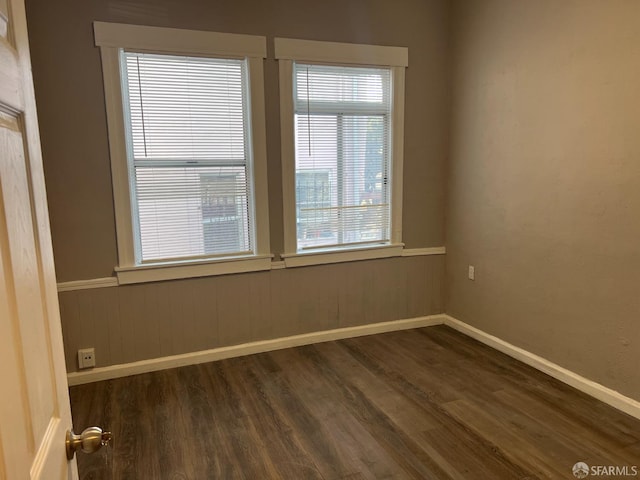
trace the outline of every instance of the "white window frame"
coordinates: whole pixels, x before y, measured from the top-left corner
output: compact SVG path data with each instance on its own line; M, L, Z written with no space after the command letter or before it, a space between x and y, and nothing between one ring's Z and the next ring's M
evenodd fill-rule
M405 69L408 65L408 48L279 38L275 38L275 56L279 64L282 172L283 178L283 211L285 252L281 255L287 267L292 267L401 256L403 250L402 235L403 158L404 138L404 109ZM304 252L297 252L295 181L295 143L294 120L293 79L293 62L316 64L355 66L387 67L391 69L392 81L391 181L391 237L390 244L359 247L335 247Z
M119 264L114 268L120 284L133 283L266 270L270 270L272 256L270 250L269 233L264 88L264 71L263 62L266 57L266 38L262 36L244 35L98 22L94 22L95 45L100 47L105 93L115 212ZM248 68L249 106L252 158L252 173L251 179L254 203L251 207L254 213L255 241L253 254L241 256L183 260L140 264L136 263L134 228L131 191L133 187L128 164L126 141L127 136L124 117L121 73L119 56L122 49L140 52L208 56L218 58L246 59Z

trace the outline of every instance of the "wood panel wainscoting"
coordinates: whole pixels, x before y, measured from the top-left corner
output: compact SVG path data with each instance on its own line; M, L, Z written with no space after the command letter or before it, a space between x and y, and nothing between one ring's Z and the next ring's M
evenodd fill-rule
M573 479L572 466L579 461L592 465L638 466L640 462L640 420L635 419L447 326L436 326L309 345L71 387L72 412L77 430L96 423L112 430L116 439L112 451L79 456L81 479L326 479L403 478L426 479Z
M296 335L439 314L443 312L444 254L412 256L273 270L269 271L75 290L60 291L59 296L64 339L67 372L78 371L77 350L83 348L95 348L97 368L105 367Z

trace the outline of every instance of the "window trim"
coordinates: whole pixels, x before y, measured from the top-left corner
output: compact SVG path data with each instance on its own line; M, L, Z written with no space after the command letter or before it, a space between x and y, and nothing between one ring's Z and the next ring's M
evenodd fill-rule
M95 45L100 47L104 85L115 214L118 255L118 265L114 268L120 283L132 283L266 270L270 269L271 258L268 210L264 77L264 59L266 55L266 37L260 36L234 34L99 22L94 22ZM254 252L250 255L234 257L213 257L203 260L186 259L177 261L137 264L135 257L135 242L132 211L131 192L133 179L130 174L126 145L126 130L124 116L119 54L122 49L156 53L172 53L184 55L203 55L216 57L246 59L248 70L250 139L252 152L252 184L254 203L251 207L254 213L255 239Z
M402 256L404 244L400 244L370 245L346 248L337 248L319 249L305 253L282 254L281 256L287 268L292 267L319 265L345 262L396 257Z
M127 284L145 282L218 275L271 270L272 255L256 255L225 257L203 260L202 259L139 265L131 267L116 267L115 269L118 279L118 284Z
M284 252L281 256L288 267L388 257L401 255L403 245L402 240L403 159L404 143L405 69L408 65L408 47L381 46L293 39L275 38L275 55L279 66L282 174L284 241ZM392 77L391 187L391 236L389 244L363 247L338 247L324 250L320 249L309 252L297 252L295 189L295 144L294 121L293 80L293 61L317 64L387 67L391 69Z

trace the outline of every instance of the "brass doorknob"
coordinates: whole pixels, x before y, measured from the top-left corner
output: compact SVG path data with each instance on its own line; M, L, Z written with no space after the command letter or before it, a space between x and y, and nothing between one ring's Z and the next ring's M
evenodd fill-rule
M80 450L85 453L94 453L102 447L107 445L112 441L113 437L111 432L106 432L98 427L89 427L80 434L76 434L71 430L67 431L66 438L66 449L67 459L70 460L74 457L76 451Z

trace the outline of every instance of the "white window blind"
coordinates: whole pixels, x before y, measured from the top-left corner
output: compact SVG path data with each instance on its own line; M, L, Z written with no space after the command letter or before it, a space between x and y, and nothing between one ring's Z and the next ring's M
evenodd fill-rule
M247 254L253 251L253 231L250 157L248 153L247 86L246 63L242 60L122 52L124 107L128 133L128 149L137 258L138 263L177 259Z
M390 243L390 155L391 115L391 71L387 68L374 68L316 65L294 63L295 161L297 243L298 252L310 249Z

